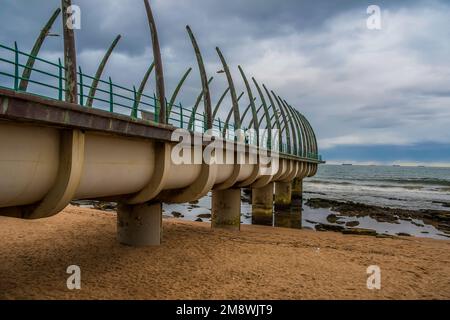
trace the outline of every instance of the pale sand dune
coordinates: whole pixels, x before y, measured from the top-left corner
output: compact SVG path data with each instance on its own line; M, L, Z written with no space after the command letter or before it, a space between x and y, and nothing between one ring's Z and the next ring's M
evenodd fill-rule
M165 219L163 246L150 248L132 248L119 245L115 239L116 218L114 214L69 206L62 214L46 220L26 221L0 217L0 299L9 299L209 299L355 299L450 298L450 241L411 238L393 239L384 239L300 230L278 229L255 226L243 226L240 233L211 230L209 224ZM80 265L82 272L82 290L70 292L66 287L66 267L73 264ZM370 292L366 287L366 267L373 264L380 265L382 272L382 290Z

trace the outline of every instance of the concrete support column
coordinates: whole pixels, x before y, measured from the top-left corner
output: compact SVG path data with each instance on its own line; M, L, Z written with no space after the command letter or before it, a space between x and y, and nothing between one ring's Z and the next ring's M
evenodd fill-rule
M125 204L119 204L117 212L117 232L118 240L121 244L133 246L145 246L160 245L162 236L162 203L148 203L146 204L131 205Z
M240 230L241 202L241 189L226 189L224 190L213 190L212 195L212 228L223 228L235 230Z
M303 182L303 180L299 178L295 178L292 183L292 190L291 195L292 203L295 205L301 205L302 203Z
M275 185L275 206L280 207L289 207L291 204L291 194L292 186L291 182L276 182Z
M275 227L279 227L295 229L301 229L302 227L302 214L300 210L290 209L292 210L287 210L284 212L277 212L274 216L274 225Z
M274 183L270 183L262 188L252 189L252 223L262 225L272 225L273 217L273 195Z

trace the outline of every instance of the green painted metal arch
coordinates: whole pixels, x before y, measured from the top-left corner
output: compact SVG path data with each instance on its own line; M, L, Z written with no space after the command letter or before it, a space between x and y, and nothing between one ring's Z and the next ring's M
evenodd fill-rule
M226 132L230 119L234 112L233 108L230 108L230 110L227 116L226 120L224 124L224 129L223 127L222 134L224 138L226 133ZM244 92L241 92L237 99L237 101L238 103L244 94Z
M307 154L308 143L306 135L306 132L302 122L301 122L298 111L296 110L290 105L285 101L285 104L288 106L292 113L294 117L298 127L300 136L299 137L299 141L301 138L301 152L300 156L303 156Z
M306 129L308 140L309 142L308 155L307 155L309 159L310 154L314 152L313 146L313 142L312 135L310 129L306 123L306 120L304 116L300 113L300 118L301 116L302 122L303 122Z
M284 109L284 113L285 111L287 121L291 128L292 138L293 146L293 150L294 155L297 155L297 148L298 144L297 135L297 127L296 127L292 118L292 116L289 109L284 103L283 98L282 100L280 96L278 96L279 102L280 100L281 105Z
M273 116L275 120L275 124L277 128L279 135L279 151L283 150L282 149L282 142L281 125L280 120L278 115L277 110L272 97L269 91L265 85L266 84L262 84L263 88L266 93L266 94L269 99L271 109L272 107ZM272 129L274 128L273 126Z
M303 119L306 127L308 128L311 145L310 153L317 155L317 143L315 140L315 135L313 130L309 122L304 115L300 114Z
M272 114L271 118L270 116L270 121L273 121L275 117L275 114ZM273 123L271 128L274 129L277 124L274 122Z
M213 114L213 119L215 119L218 111L223 101L227 94L230 90L228 87L221 96L218 101L214 109Z
M265 118L265 116L263 117L258 120L258 124L261 129L262 122ZM259 111L260 112L262 108L263 110L263 106L262 104L258 107L257 111L257 115L259 115ZM249 128L253 127L253 119L251 119L251 121L249 123Z
M232 103L232 108L234 116L234 123L235 129L241 129L240 116L239 105L233 80L232 76L227 63L219 47L215 47L222 64L227 78L228 84L230 91Z
M294 109L286 100L285 103L291 111L292 114L299 129L299 138L298 136L299 142L300 152L299 156L303 156L306 154L307 142L305 134L305 130L298 114L297 110Z
M304 129L306 139L307 143L306 152L305 157L308 157L312 150L312 144L311 137L309 129L306 125L304 120L305 120L301 113L298 111L297 111L300 121Z
M268 133L268 149L271 149L272 143L272 129L271 120L269 112L269 109L267 105L266 100L260 86L254 77L252 77L252 80L255 86L256 87L261 100L265 115L266 123L266 129L268 130L267 135ZM261 121L262 123L262 118Z
M204 91L202 87L201 93L198 96L191 113L188 126L188 130L192 131L195 119L195 116L197 112L198 108L199 105L203 97ZM210 77L208 81L208 85L209 84L213 81L214 77Z
M241 117L241 124L245 123L243 122L249 110L252 109L251 105L252 105L250 102L249 104L245 110ZM249 126L250 128L250 124L252 124L254 120L254 118L253 116L250 122ZM256 101L256 98L253 98L253 101Z
M285 133L285 132L287 128L287 124L283 121L282 123L282 127L281 132L282 134Z
M112 53L112 52L117 45L121 38L121 35L118 35L111 44L98 67L91 85L88 97L87 96L86 106L88 107L92 107L99 81L101 77L105 67Z
M256 133L257 142L257 146L259 146L260 137L259 136L259 124L258 120L256 107L255 102L256 98L254 98L250 85L246 76L245 73L240 65L239 64L238 68L243 79L247 92L249 100L249 102L252 112L252 116Z
M297 155L301 154L303 146L303 133L299 120L296 115L294 110L293 109L286 101L287 100L282 99L281 101L285 107L290 117L293 121L292 122L295 127L296 137L296 142L297 148L295 154Z
M281 130L279 132L280 134L280 143L284 142L283 141L283 140L281 140L282 139L284 134L286 130L286 123L283 122L285 121L281 121ZM275 125L277 124L274 124L272 128L273 129L275 129ZM284 137L284 140L285 141L287 141L286 137ZM280 145L280 152L282 151ZM277 112L279 112L278 110Z
M318 149L316 136L314 131L309 121L306 117L302 116L305 118L305 121L311 132L313 145L313 150L316 155L318 155Z
M151 64L144 75L144 76L141 82L138 90L136 93L136 97L134 105L132 112L132 114L137 114L137 110L141 100L143 93L143 92L148 81L149 77L152 72L154 68L154 63L152 62Z
M151 40L153 52L155 67L156 84L157 98L158 99L160 108L159 113L159 123L167 124L166 114L165 91L164 73L161 53L157 30L156 25L150 5L148 0L144 0L144 3L148 20L150 30L151 34Z
M37 57L45 39L48 35L55 21L59 15L62 9L57 8L44 26L36 40L26 64L26 66L23 71L19 86L19 90L23 91L27 91L29 81L34 64Z
M296 146L297 146L295 154L298 155L300 154L303 146L302 137L302 132L298 119L292 109L283 98L281 101L285 107L290 117L293 128L295 128L294 132L296 133Z
M184 83L192 70L192 68L189 68L184 74L175 89L172 95L168 105L168 118L170 119L171 112L174 105L177 97Z
M292 117L295 119L295 122L298 129L298 131L297 131L299 135L298 137L300 149L301 151L300 155L302 156L307 154L309 146L309 142L307 134L307 130L304 125L299 115L299 112L295 109L294 109L285 99L284 102L287 107L291 112Z
M203 92L204 110L206 114L206 125L207 129L212 129L213 119L212 114L211 97L207 77L206 70L204 64L202 55L200 49L193 33L190 27L186 26L187 31L191 40L195 53L199 69L202 84Z
M277 104L282 117L282 120L285 126L286 134L287 153L291 153L292 149L291 148L291 136L287 120L286 115L282 106L276 94L272 91L271 92Z

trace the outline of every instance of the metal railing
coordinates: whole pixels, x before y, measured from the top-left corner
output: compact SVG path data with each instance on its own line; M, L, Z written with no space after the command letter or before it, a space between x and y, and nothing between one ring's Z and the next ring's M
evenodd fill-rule
M20 85L21 81L29 82L26 92L46 98L64 101L65 97L65 69L60 59L55 63L19 50L17 43L11 47L0 44L0 87L21 92ZM107 80L97 79L83 72L80 66L77 73L78 93L78 105L85 106L88 98L93 99L92 108L129 116L133 119L141 119L154 122L159 120L160 103L155 94L149 95L142 93L139 97L135 86L131 89L114 83L110 76ZM189 129L190 120L194 119L192 128L194 132L206 132L206 117L205 113L196 112L192 117L192 111L185 107L181 103L170 105L165 101L167 110L171 110L170 115L167 115L168 123L178 128ZM234 139L234 131L235 127L232 123L228 123L219 118L214 118L212 130L220 135L224 130L227 123L227 130L226 139ZM299 149L295 155L291 150L291 155L321 161L321 156L313 153L304 153ZM99 81L95 96L88 96L94 80ZM27 79L23 78L20 72L29 68L34 76ZM21 61L32 57L36 61L31 69ZM280 149L281 153L289 154L287 145L282 143ZM246 139L246 144L256 144L255 139ZM272 146L273 151L278 146Z

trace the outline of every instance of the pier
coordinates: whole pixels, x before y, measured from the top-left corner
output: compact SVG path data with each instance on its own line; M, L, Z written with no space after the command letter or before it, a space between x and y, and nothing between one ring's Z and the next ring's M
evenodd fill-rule
M166 97L157 29L149 3L144 1L150 25L154 60L143 79L139 88L127 88L101 76L102 70L118 40L108 50L96 75L86 75L76 63L74 31L67 27L67 11L70 1L63 0L64 62L40 59L39 50L45 37L41 34L32 53L22 52L16 42L13 47L0 43L0 77L3 83L11 84L0 88L0 215L26 219L43 219L59 214L72 200L92 199L118 202L117 237L121 243L134 246L159 245L162 233L162 203L183 203L199 199L212 191L212 228L240 229L241 188L252 188L253 219L263 221L272 215L273 206L288 206L302 197L302 179L316 175L318 165L323 162L318 152L317 141L312 127L304 116L284 99L253 78L249 81L241 66L238 68L246 88L247 101L242 109L229 67L221 50L216 48L229 86L222 97L230 93L232 104L226 120L219 117L222 98L213 109L200 47L191 29L187 26L187 32L193 44L202 85L197 103L189 108L177 102L176 97L191 69L186 72L171 97ZM145 85L154 68L157 81L155 94L145 94ZM211 154L215 161L208 161L203 157L198 161L196 150L202 155ZM221 161L223 155L231 155L232 161ZM180 162L174 155L190 160Z

